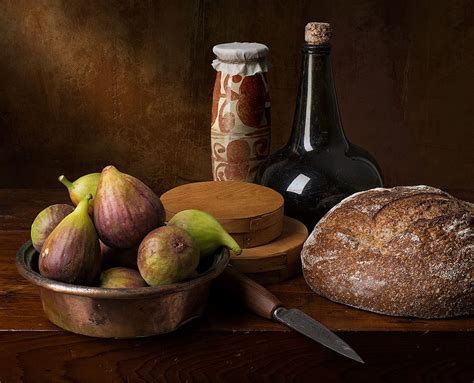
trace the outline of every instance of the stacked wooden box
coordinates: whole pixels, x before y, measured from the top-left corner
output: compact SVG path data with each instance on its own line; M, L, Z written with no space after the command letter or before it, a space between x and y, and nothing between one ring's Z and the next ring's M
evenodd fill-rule
M282 196L272 189L255 184L235 181L220 182L214 181L187 184L177 187L165 193L161 196L168 220L179 211L187 209L197 209L205 211L213 215L234 238L244 250L240 256L232 255L231 262L234 266L257 281L264 284L279 282L298 274L301 270L300 261L300 253L303 244L308 235L306 227L300 222L292 218L284 216L283 209L284 202Z

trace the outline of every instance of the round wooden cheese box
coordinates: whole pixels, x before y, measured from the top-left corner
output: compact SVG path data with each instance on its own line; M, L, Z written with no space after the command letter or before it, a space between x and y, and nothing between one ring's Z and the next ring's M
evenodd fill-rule
M170 190L160 197L165 209L167 220L180 211L188 209L197 209L205 211L214 216L239 244L243 248L248 248L266 244L279 237L283 229L283 197L277 192L269 188L256 184L237 181L211 181L186 184Z
M298 220L288 217L284 217L283 231L279 238L265 245L248 249L244 249L239 256L231 255L231 264L239 270L261 284L267 284L279 282L294 276L301 272L301 268L300 255L304 242L308 236L308 231L305 225Z

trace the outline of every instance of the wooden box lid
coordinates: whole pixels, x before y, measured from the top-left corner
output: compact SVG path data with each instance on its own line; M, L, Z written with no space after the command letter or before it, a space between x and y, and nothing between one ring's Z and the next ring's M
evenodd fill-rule
M265 245L243 250L239 256L231 255L231 262L237 269L247 274L258 282L264 284L278 282L289 278L301 272L300 263L300 255L304 242L308 236L308 231L305 225L298 220L288 217L284 217L282 234L275 240Z
M277 192L267 187L251 183L236 181L211 181L186 184L167 191L160 197L166 212L166 219L168 220L179 211L189 209L197 209L205 211L214 216L230 234L242 233L240 237L244 238L245 234L265 230L269 233L264 243L271 241L280 235L283 219L283 197ZM259 245L257 235L252 235L253 246Z

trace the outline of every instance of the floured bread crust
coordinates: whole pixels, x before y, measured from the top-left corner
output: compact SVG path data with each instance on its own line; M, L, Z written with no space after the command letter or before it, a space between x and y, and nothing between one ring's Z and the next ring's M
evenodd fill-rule
M352 195L334 207L317 225L306 241L301 254L304 277L314 291L334 301L375 312L393 315L427 318L439 318L474 314L474 205L457 199L438 189L427 186L406 186L389 189L378 188Z

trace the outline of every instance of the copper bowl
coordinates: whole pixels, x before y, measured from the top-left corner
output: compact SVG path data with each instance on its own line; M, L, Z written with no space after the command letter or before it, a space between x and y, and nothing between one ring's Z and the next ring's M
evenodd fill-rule
M82 286L58 282L41 276L38 271L38 254L29 240L18 251L16 259L17 268L21 275L38 287L44 311L49 320L61 328L72 332L89 336L109 338L126 338L143 337L170 332L201 315L207 302L211 281L223 272L229 261L229 251L223 249L198 267L198 276L190 281L168 285L128 289L114 289Z

